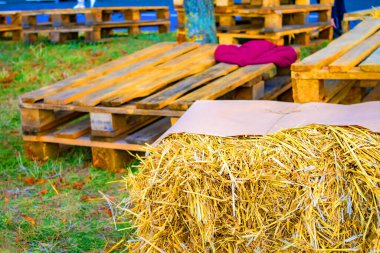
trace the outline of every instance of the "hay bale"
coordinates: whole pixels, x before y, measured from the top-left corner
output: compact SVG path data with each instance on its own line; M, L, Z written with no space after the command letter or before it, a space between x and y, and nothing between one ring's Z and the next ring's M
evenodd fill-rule
M150 155L142 159L139 167L140 173L126 178L126 183L129 190L129 209L124 210L126 216L132 219L136 227L136 242L130 244L131 250L146 252L269 252L281 251L288 252L342 251L380 252L380 136L358 127L336 127L315 125L301 128L287 130L261 137L227 138L187 134L176 134L167 138L156 148L151 148Z

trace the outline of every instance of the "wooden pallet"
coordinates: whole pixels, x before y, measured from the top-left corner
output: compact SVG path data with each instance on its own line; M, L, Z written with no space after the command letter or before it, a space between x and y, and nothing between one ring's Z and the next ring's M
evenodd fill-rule
M21 31L22 29L21 24L21 20L20 16L17 12L11 11L3 11L5 12L0 12L0 40L6 38L7 36L8 34L12 41L19 41L21 37Z
M169 32L170 28L170 14L168 6L155 6L153 7L109 7L95 8L96 16L96 24L94 28L93 38L90 38L94 41L98 40L104 37L108 37L114 29L121 28L128 28L128 35L135 35L140 33L142 27L152 26L157 27L159 33L165 33ZM148 20L142 20L141 15L142 14L147 12L155 15L154 19ZM124 21L112 21L112 15L119 14L123 15Z
M15 41L23 39L24 42L35 42L40 34L47 34L53 42L63 42L69 39L78 39L79 34L84 33L86 41L97 41L110 35L114 29L121 28L128 28L128 33L134 35L140 33L140 27L155 26L161 34L169 31L170 27L169 11L168 7L157 6L153 7L106 7L82 9L63 9L41 10L10 12L4 12L0 13L0 39L3 32L14 32ZM141 20L141 14L146 12L155 13L155 17L149 20ZM112 21L112 14L118 14L123 15L123 21ZM48 15L48 22L38 22L37 15ZM11 24L5 24L5 16L10 16L13 15ZM85 18L79 18L79 14Z
M239 31L232 33L218 33L219 43L222 44L237 44L244 40L267 40L277 45L286 45L293 44L304 45L308 45L312 43L312 41L321 41L332 40L333 32L333 28L329 22L320 22L316 23L312 23L305 25L290 25L278 30L249 30Z
M213 56L216 45L203 45L188 43L177 44L170 42L165 42L153 46L43 88L22 95L19 99L22 127L26 153L30 158L45 159L58 153L59 144L91 147L93 151L93 161L97 167L116 168L126 161L127 157L125 151L145 151L144 144L153 142L171 125L167 122L176 121L196 100L215 99L275 99L289 89L289 79L276 77L277 69L273 64L267 64L243 67L221 63L216 64Z
M380 80L380 34L378 31L380 28L380 20L371 20L362 22L352 30L330 43L327 47L304 59L292 65L292 81L294 98L295 102L320 102L349 103L360 102L370 89L377 86ZM380 92L378 87L371 91L370 98L379 97L374 94Z
M281 6L288 5L310 5L312 1L308 0L243 0L239 1L229 0L214 0L214 3L215 7L224 7L226 11L227 10L244 6L253 6L257 8L277 8ZM183 1L185 0L174 0L174 6L177 7L182 7L183 5ZM323 4L327 4L332 5L334 4L334 0L321 0L320 3Z
M370 9L362 10L346 13L345 12L344 17L342 23L342 31L345 33L349 31L351 22L356 21L361 21L363 20L371 17L371 13L373 12L374 8L379 9L380 7L380 6Z

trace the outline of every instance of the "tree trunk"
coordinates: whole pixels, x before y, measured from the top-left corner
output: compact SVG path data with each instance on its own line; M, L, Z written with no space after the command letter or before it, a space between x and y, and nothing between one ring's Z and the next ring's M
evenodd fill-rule
M213 0L184 0L185 18L186 35L187 41L192 41L202 43L200 44L212 43L216 44L217 42L216 30L215 21L214 11Z

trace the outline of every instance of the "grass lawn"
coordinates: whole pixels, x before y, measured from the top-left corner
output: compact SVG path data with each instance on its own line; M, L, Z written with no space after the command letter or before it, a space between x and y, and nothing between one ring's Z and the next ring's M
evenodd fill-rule
M116 243L128 238L128 224L116 224L121 231L116 231L107 202L102 197L102 193L116 203L120 200L121 184L116 182L122 178L123 173L112 173L91 167L91 151L85 148L74 148L67 151L63 157L43 163L33 162L24 157L20 127L20 119L17 104L18 95L52 83L161 41L175 40L175 35L144 34L134 37L124 37L116 38L104 43L86 44L79 42L60 45L53 45L46 42L33 45L0 41L0 158L0 252L106 252L112 249L119 250Z

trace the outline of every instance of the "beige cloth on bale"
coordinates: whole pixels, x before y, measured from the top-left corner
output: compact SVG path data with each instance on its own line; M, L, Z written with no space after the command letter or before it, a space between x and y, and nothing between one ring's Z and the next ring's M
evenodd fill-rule
M380 132L380 102L372 102L350 105L344 105L321 103L310 103L302 104L271 101L210 101L204 100L195 102L191 107L156 143L156 144L166 136L173 133L185 133L200 134L224 137L232 136L251 135L261 135L270 134L285 129L305 126L313 124L343 126L360 126L368 129L374 132Z

